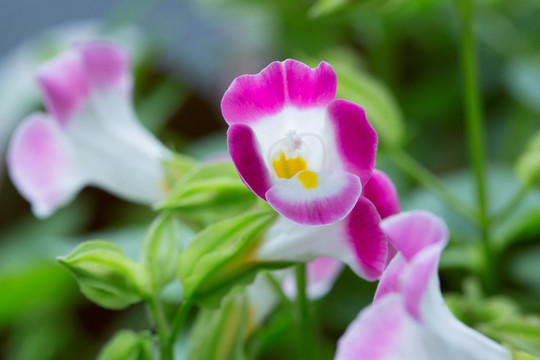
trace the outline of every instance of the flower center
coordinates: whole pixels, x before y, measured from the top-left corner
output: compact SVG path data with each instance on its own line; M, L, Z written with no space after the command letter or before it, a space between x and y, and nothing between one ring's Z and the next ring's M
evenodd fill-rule
M308 171L303 171L298 174L298 179L306 189L312 189L317 187L319 182L318 181L318 177L316 173L312 171L306 170Z
M269 163L272 167L276 176L280 178L290 179L298 173L310 169L309 173L313 173L315 179L317 179L316 174L312 172L320 170L324 167L324 146L322 140L316 135L308 133L304 134L299 134L293 130L287 133L285 137L273 144L269 151ZM314 181L308 181L311 185ZM315 187L318 181L315 181L314 185Z
M279 158L272 160L272 165L276 173L279 178L291 178L299 172L306 169L306 161L299 156L292 158L286 158L285 152L281 152Z

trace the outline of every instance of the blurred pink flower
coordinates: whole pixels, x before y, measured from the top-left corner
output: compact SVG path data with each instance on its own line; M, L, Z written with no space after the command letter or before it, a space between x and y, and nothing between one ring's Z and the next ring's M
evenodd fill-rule
M34 214L39 217L47 217L60 207L70 202L84 185L95 185L130 201L149 203L159 200L164 196L162 165L161 161L170 152L138 122L131 103L132 80L129 57L124 50L110 43L102 42L91 42L74 47L41 66L38 71L38 80L48 113L34 113L22 121L14 133L8 149L8 169L13 182L21 194L31 203Z

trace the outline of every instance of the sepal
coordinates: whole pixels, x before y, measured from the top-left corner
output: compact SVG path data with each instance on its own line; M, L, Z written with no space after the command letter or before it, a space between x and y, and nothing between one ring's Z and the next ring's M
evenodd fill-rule
M219 360L243 360L247 358L244 352L244 344L246 337L247 331L250 326L250 313L248 303L244 293L238 291L234 291L224 298L219 309L202 309L190 333L188 354L186 360L210 359ZM228 333L228 337L223 335Z
M151 360L155 359L152 350L152 336L147 332L136 333L131 330L121 330L115 334L113 338L105 345L98 355L97 360Z
M172 189L177 182L182 178L191 170L195 167L196 161L190 157L182 154L174 153L162 160L166 181L165 187Z
M253 281L257 271L261 268L277 269L290 265L292 262L262 262L257 260L256 256L257 250L263 239L263 234L273 222L276 214L272 212L257 212L223 221L210 226L197 235L179 258L178 276L183 286L186 301L192 301L204 307L217 307L223 296L227 294L234 285L248 284Z
M146 267L154 290L158 293L160 289L169 283L174 279L180 250L179 240L178 223L172 215L168 214L163 214L154 221L143 243L142 257L143 263Z
M66 256L57 258L61 265L68 269L77 281L83 294L90 300L103 307L111 309L122 309L149 296L149 279L144 267L125 256L121 247L110 242L99 240L85 242L78 246L73 252Z
M245 186L241 180L232 162L207 162L194 167L180 180L175 185L167 199L157 206L159 210L175 211L182 219L194 226L202 227L211 223L241 214L253 206L255 202L255 196Z

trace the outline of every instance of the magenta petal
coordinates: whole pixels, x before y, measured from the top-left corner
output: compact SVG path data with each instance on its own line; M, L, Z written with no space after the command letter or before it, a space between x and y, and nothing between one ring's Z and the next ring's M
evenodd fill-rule
M407 264L405 260L402 256L398 254L392 259L384 271L380 280L374 297L374 301L377 301L382 298L386 295L390 293L397 293L401 292L401 286L400 288L401 279L404 270Z
M10 143L7 156L8 167L11 179L19 191L32 205L34 213L39 217L47 217L57 208L70 200L79 190L83 182L82 176L72 155L72 150L66 140L58 124L52 119L43 114L36 113L23 120L16 130Z
M65 126L71 114L79 109L86 102L90 88L89 81L83 65L76 51L69 51L51 60L39 68L37 78L42 91L47 109L54 115L61 125Z
M442 220L428 212L422 211L412 211L398 214L385 219L382 223L382 227L389 239L403 255L408 262L413 257L418 253L427 247L432 244L440 244L443 249L448 240L448 232L446 226Z
M129 56L124 49L107 42L94 42L80 45L76 48L80 54L82 62L88 77L94 86L99 87L117 87L124 91L127 85L128 87L131 80Z
M331 102L328 107L328 114L329 120L334 129L336 146L340 157L345 167L345 170L359 176L363 185L366 185L371 176L375 166L377 145L378 140L376 132L368 121L363 108L351 102L342 99L338 99Z
M335 360L382 360L404 358L411 359L404 354L399 355L403 347L404 341L410 324L403 306L402 299L398 296L388 296L381 301L373 304L363 310L354 321L350 324L345 333L338 342Z
M350 214L346 219L347 239L354 249L359 266L367 280L374 280L379 278L383 272L386 264L387 252L387 240L385 235L379 226L381 219L375 207L370 201L363 197L361 197Z
M263 159L260 154L256 138L252 130L246 125L239 124L230 126L227 136L229 152L242 180L251 191L264 200L266 200L265 194L272 185L270 175Z
M396 188L388 176L380 170L375 169L372 174L371 178L365 186L362 194L373 203L377 209L382 219L400 212L400 204Z
M362 188L358 177L349 173L341 171L336 171L329 173L318 173L319 185L314 189L305 189L297 179L298 173L294 178L279 181L267 191L266 198L271 207L285 217L297 223L307 225L324 225L333 223L344 218L352 210L360 196Z
M442 244L433 244L419 253L408 265L401 279L402 292L404 296L406 308L410 315L418 321L422 321L422 315L421 308L423 300L426 297L429 283L433 279L437 282L436 286L438 291L439 284L438 283L437 270L440 257L443 248Z
M276 114L288 104L300 108L304 108L324 106L335 98L336 86L337 82L335 73L329 64L321 62L317 68L313 69L300 62L290 59L283 62L273 62L259 73L255 75L243 75L234 80L224 96L221 105L222 113L228 124L236 124L241 123L250 124L262 118Z
M289 59L283 62L286 81L286 94L288 97L288 103L300 109L305 108L324 106L335 99L337 86L337 77L331 66L325 62L321 62L316 69L312 69L301 62L291 59Z

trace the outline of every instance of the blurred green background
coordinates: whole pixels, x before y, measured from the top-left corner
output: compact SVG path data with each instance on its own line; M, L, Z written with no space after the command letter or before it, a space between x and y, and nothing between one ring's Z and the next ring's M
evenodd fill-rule
M333 65L338 75L338 95L363 105L380 136L378 167L387 172L398 187L403 209L428 209L445 218L451 230L451 243L444 253L441 265L442 288L452 309L464 321L496 339L540 355L540 308L540 195L535 188L525 190L514 169L529 140L540 128L540 3L536 0L476 0L475 25L487 138L489 199L490 213L496 215L519 193L519 202L508 215L493 218L491 237L497 249L496 290L490 294L482 290L479 273L482 266L478 232L472 220L454 210L404 170L403 159L393 155L396 147L434 173L453 197L473 207L475 202L473 181L468 163L459 50L459 21L453 0L260 0L206 0L148 1L136 0L108 3L101 10L88 13L100 17L91 24L90 38L107 34L132 49L136 79L135 106L142 122L170 148L200 158L225 150L225 124L219 112L220 98L234 77L247 73L256 73L272 61L293 57L314 66L323 59ZM148 208L127 203L96 189L86 188L71 205L42 222L31 215L29 205L17 194L3 168L0 195L0 359L91 359L118 328L147 329L147 313L140 304L121 312L105 310L90 303L79 293L74 279L53 260L86 239L103 238L119 242L134 259L147 227L155 216ZM62 39L62 29L45 32L24 15L39 2L25 1L26 9L0 4L0 21L4 27L0 53L6 60L0 64L0 114L0 147L5 148L11 127L28 112L42 107L30 77L35 65L61 50L74 39ZM363 306L370 302L375 287L357 278L347 269L327 297L316 302L317 322L328 351L322 357L331 359L337 339ZM294 327L284 312L277 312L258 335L256 346L264 359L294 359ZM48 4L47 11L77 27L86 12L62 14L62 2ZM11 69L14 52L28 59L23 88ZM28 23L25 45L19 45L23 32L14 30L10 39L9 29L22 28Z

